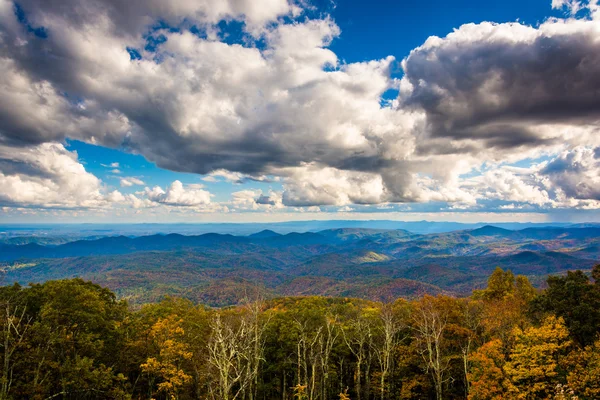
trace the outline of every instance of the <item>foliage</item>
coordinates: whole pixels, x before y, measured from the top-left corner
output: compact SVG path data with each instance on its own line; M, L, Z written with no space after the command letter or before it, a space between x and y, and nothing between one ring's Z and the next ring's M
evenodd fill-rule
M593 315L585 317L581 314L596 305L598 285L579 272L549 279L548 289L538 293L526 278L498 268L489 279L487 287L464 299L441 294L384 303L345 297L287 297L265 300L258 292L253 299L232 307L212 309L186 299L168 297L159 302L131 308L108 289L80 279L53 281L24 287L17 285L0 288L0 359L2 363L0 399L225 399L232 400L285 399L322 400L338 398L343 400L450 399L594 399L600 397L600 339L591 332L598 329Z
M568 331L564 325L563 319L553 316L549 316L540 327L531 327L525 330L516 327L514 331L515 338L515 345L510 354L509 359L504 368L512 384L510 392L514 392L517 398L527 399L532 398L549 398L557 384L564 382L564 374L561 370L560 363L567 353L571 344Z

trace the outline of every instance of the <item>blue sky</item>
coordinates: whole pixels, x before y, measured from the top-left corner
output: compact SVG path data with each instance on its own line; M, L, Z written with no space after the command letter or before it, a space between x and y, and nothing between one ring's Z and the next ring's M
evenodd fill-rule
M157 0L125 9L108 1L74 0L71 8L63 12L40 0L0 1L1 58L7 81L0 83L5 101L0 102L0 182L6 190L0 196L0 218L12 222L137 221L249 221L303 219L370 218L490 221L595 220L600 219L600 159L598 77L596 25L600 19L598 1L535 0L529 1L385 1L271 0L263 4L225 5L217 0L177 1L166 6ZM104 16L110 24L97 24Z

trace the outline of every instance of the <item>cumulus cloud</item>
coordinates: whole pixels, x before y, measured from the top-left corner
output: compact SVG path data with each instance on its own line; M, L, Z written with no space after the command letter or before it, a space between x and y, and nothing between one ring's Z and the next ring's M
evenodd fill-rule
M280 194L239 191L232 195L234 208L336 206L398 202L446 202L468 207L489 199L539 207L592 207L598 199L597 164L593 149L600 147L600 34L597 2L553 0L553 8L567 8L579 18L550 19L536 27L515 23L466 24L444 37L431 37L402 60L402 80L392 78L396 57L344 64L328 46L342 33L331 17L303 18L300 5L285 0L249 1L200 0L196 1L20 0L22 17L18 19L13 1L0 0L0 91L0 144L21 151L70 138L138 153L165 169L203 174L206 182L224 181L234 183L280 180L284 190ZM200 207L212 204L209 191L177 181L165 189L159 187L112 199L138 206ZM244 41L232 44L223 41L218 21L242 21ZM501 165L544 156L554 160L528 175ZM391 89L400 91L397 100L385 102L382 96ZM125 177L119 182L123 188L144 184ZM476 179L464 176L482 171Z
M145 194L148 200L157 203L170 206L183 206L187 207L208 205L211 201L211 193L202 189L202 185L188 185L184 186L180 181L176 180L165 190L158 186L153 187L152 189L148 188L145 189Z
M349 171L332 168L324 168L320 166L308 166L293 169L291 177L286 185L283 195L283 204L291 206L332 205L342 205L354 203L360 203L365 204L382 202L386 194L382 178L379 174Z
M540 170L540 174L547 178L549 188L559 188L567 197L582 200L600 200L600 148L595 149L582 147L578 147L571 151L567 151L563 152L557 157L547 164Z
M130 187L136 185L144 185L143 181L137 178L133 177L128 177L126 178L121 178L120 181L120 186L123 187Z
M63 145L55 143L45 143L39 145L17 149L0 144L0 200L0 204L7 206L52 208L97 208L106 206L111 202L121 200L120 193L115 191L105 196L100 180L92 174L87 172L82 164L78 161L76 153L67 151Z
M594 127L600 115L598 104L600 52L600 35L597 21L583 20L551 20L536 28L515 23L507 24L482 23L464 25L444 38L431 37L425 44L414 50L404 62L406 94L401 100L405 106L426 110L428 128L424 135L434 141L422 140L419 151L426 153L452 152L452 140L465 143L464 151L474 152L492 148L499 158L508 150L531 148L559 143L561 139L561 129L538 129L542 125Z
M528 208L547 209L570 208L595 209L600 208L600 162L594 149L580 146L563 152L551 159L528 167L500 166L491 168L482 175L469 179L462 183L462 188L478 200L498 200L509 204L502 204L499 209L521 209Z

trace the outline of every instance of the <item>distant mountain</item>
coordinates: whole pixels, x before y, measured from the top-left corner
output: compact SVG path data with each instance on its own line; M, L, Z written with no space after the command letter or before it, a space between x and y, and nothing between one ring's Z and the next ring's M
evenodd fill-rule
M497 236L506 237L514 234L514 231L490 225L487 225L480 228L475 229L468 232L472 236Z
M271 230L266 229L259 232L249 235L250 238L257 239L263 239L267 238L278 237L282 235Z
M492 224L450 232L419 234L400 229L380 229L351 227L310 232L280 234L270 230L262 230L246 236L212 233L185 235L174 233L132 237L121 235L74 241L58 245L43 245L27 240L19 241L22 245L0 244L0 266L5 282L18 282L24 284L62 278L80 277L105 285L133 303L157 300L166 295L174 295L216 306L234 304L250 291L259 289L267 296L317 294L335 296L355 296L381 301L399 296L411 297L426 293L437 294L468 295L473 290L484 286L490 273L498 266L527 276L537 285L541 285L548 274L559 274L572 269L590 270L600 259L600 227L531 227L512 231Z
M269 246L282 247L302 245L332 244L334 241L320 234L316 233L309 232L303 233L296 233L294 232L289 234L266 238L262 243Z
M583 239L596 238L600 237L600 227L569 228L551 227L545 228L528 228L514 232L512 236L516 239L523 238L529 239L544 240L571 239Z

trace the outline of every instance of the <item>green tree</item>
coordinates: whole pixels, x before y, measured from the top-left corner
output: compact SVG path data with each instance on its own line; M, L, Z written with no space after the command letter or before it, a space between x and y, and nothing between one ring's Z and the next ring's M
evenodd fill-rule
M569 271L566 276L551 276L547 279L548 287L532 304L532 312L541 319L546 314L555 314L563 318L569 331L576 342L583 347L593 344L600 330L600 286L596 284L591 284L588 277L581 271Z

